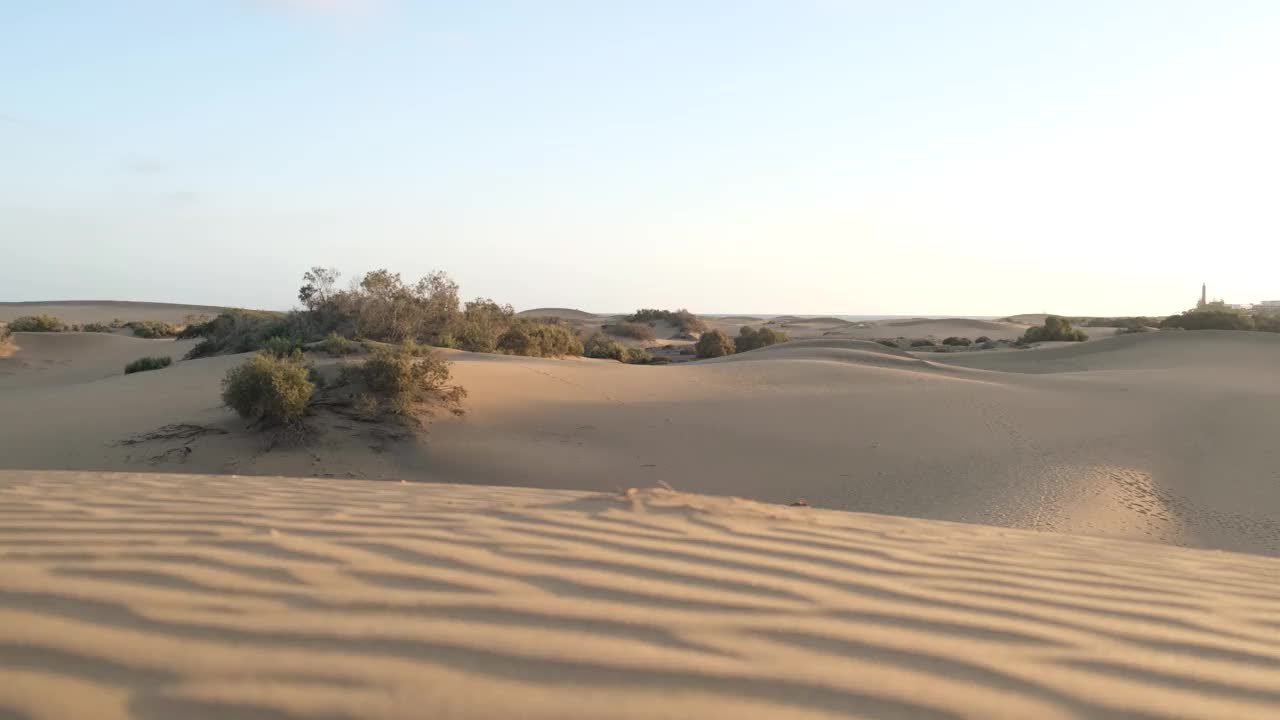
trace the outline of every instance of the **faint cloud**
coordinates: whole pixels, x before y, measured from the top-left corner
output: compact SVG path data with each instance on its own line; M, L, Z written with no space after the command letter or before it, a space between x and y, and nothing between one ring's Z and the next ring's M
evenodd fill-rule
M379 9L386 4L385 0L258 0L262 3L292 10L307 12L338 13L363 13Z

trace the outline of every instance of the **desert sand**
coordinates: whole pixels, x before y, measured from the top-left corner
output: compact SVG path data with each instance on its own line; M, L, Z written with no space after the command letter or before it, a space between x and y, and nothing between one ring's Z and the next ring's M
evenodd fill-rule
M115 319L126 321L155 321L171 323L180 323L190 316L208 315L213 316L227 308L219 306L191 305L165 303L118 301L35 301L31 302L0 302L0 322L10 321L18 317L43 314L57 317L70 324L99 323L108 323Z
M654 490L611 495L456 485L340 482L309 479L7 471L0 474L0 619L0 715L33 720L84 718L834 718L1274 717L1280 710L1280 559L897 517L788 507Z
M182 356L192 343L87 333L15 334L17 351L0 361L0 613L0 717L423 717L584 717L1274 717L1280 710L1280 447L1273 441L1280 411L1280 335L1230 332L1160 332L1029 349L945 354L910 353L855 339L821 336L716 360L659 367L448 352L456 379L470 390L464 417L438 416L420 433L336 418L319 419L304 445L272 447L219 404L219 381L244 355L178 361L167 369L124 376L123 364L143 355ZM320 372L335 373L338 361L316 354Z

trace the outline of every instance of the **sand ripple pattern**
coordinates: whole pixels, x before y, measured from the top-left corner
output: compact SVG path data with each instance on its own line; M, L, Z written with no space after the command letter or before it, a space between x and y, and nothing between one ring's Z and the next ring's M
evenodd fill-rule
M489 487L262 478L0 471L0 719L143 718L847 718L1280 717L1280 559L970 525L776 506L655 490L621 496Z

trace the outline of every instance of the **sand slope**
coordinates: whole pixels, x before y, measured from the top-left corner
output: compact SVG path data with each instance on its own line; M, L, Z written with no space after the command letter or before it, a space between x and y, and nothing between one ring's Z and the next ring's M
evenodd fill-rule
M0 717L32 720L147 718L834 718L1276 717L1280 707L1280 560L912 519L772 506L655 491L613 496L505 488L235 477L1 472L0 500Z
M78 324L93 322L106 323L116 319L127 321L151 320L174 323L181 322L190 315L213 316L228 308L217 306L191 305L164 303L117 301L34 301L30 302L0 302L0 321L9 321L22 316L46 314L55 316L67 323Z
M536 359L450 352L456 378L470 390L465 418L439 418L424 436L397 442L380 428L357 423L331 423L306 447L272 449L219 404L219 381L243 356L183 361L166 370L123 376L123 358L182 344L108 336L48 337L51 344L84 338L75 370L25 368L0 378L0 403L13 421L0 424L0 469L130 470L398 479L606 491L665 482L688 492L745 496L780 504L803 498L814 506L1142 540L1197 547L1280 555L1280 447L1274 436L1280 414L1280 336L1243 333L1150 333L1058 348L957 355L913 355L865 342L833 339L797 342L720 361L664 367L628 366L609 361ZM0 371L26 361L28 349L0 362ZM992 370L959 366L960 361L988 363Z

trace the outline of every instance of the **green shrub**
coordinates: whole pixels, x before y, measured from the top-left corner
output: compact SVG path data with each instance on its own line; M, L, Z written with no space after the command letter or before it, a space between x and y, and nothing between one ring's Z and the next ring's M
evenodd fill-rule
M334 332L330 332L323 342L323 349L329 356L338 357L358 352L359 348L347 338L340 335Z
M157 356L153 357L144 357L129 363L125 366L124 373L129 374L138 372L162 369L170 366L172 362L171 358L167 356Z
M914 348L919 347L932 347L937 346L935 342L929 339L915 339L910 342L910 347Z
M656 339L656 334L652 326L644 323L638 322L623 321L604 325L602 329L606 333L619 337L626 337L636 339L642 341L651 341Z
M514 321L511 327L497 339L496 349L504 354L526 356L545 357L580 356L584 350L583 343L571 329L563 324L544 321L535 321L519 318Z
M1023 344L1048 341L1084 341L1088 339L1088 335L1082 331L1072 327L1070 322L1064 318L1057 316L1047 316L1042 327L1035 327L1028 329L1020 339Z
M267 427L300 425L316 386L308 379L308 368L303 364L301 353L294 353L285 357L277 357L268 353L257 353L239 366L228 371L222 382L222 399L225 405L236 411L241 417Z
M736 352L743 352L780 343L787 342L790 338L783 332L767 327L763 327L757 330L747 326L740 327L739 336L734 340Z
M595 332L584 343L584 355L589 358L608 359L623 361L628 350L622 344L601 332Z
M223 312L207 322L186 327L178 335L179 339L204 338L187 354L188 358L206 357L222 353L240 353L253 351L262 347L262 343L270 337L291 335L288 320L282 313L234 309Z
M12 340L12 332L7 325L0 325L0 350L11 344Z
M451 336L453 346L471 352L493 353L497 351L497 338L509 329L514 320L514 310L510 304L501 305L488 298L478 298L467 303L462 314L461 325Z
M736 352L734 341L725 333L717 328L703 333L694 346L697 358L702 359L726 356Z
M114 330L109 324L101 323L87 323L80 327L81 332L100 333L110 333Z
M365 362L343 367L343 379L354 386L353 405L361 419L371 419L382 413L405 417L412 416L430 402L439 402L449 407L455 412L460 412L459 406L466 393L460 386L450 385L450 363L437 352L428 348L426 353L419 353L413 348L402 346L394 348L382 347L375 350Z
M1211 309L1213 310L1193 310L1166 318L1160 325L1164 328L1179 328L1187 330L1253 330L1257 328L1254 318L1244 314L1230 310Z
M646 323L652 325L661 319L675 324L682 335L691 335L695 333L703 332L706 328L705 324L691 312L683 308L675 311L652 309L641 309L626 317L625 321Z
M268 353L278 358L284 358L292 355L296 352L301 353L301 343L293 338L277 336L273 336L263 341L260 348L262 352Z
M127 323L125 326L131 329L136 337L151 339L176 337L181 329L174 325L157 321L148 320L146 321L136 321Z
M967 338L952 336L953 337L948 337L943 340L943 345L950 346L959 346L966 347L972 345L972 341Z
M651 364L660 360L641 348L627 348L619 359L623 362L629 364ZM665 358L660 359L665 362Z
M991 338L987 336L980 336L974 340L974 343L980 345L992 342Z
M12 332L60 332L64 330L65 325L60 319L49 315L38 315L36 316L25 316L19 317L10 322L8 326Z

